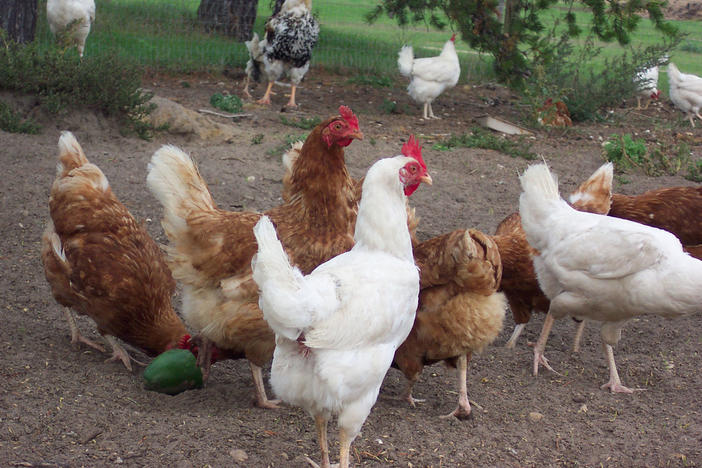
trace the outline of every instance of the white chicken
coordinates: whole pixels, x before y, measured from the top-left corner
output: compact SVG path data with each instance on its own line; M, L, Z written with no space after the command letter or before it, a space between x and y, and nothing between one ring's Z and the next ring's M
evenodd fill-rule
M56 35L66 34L65 38L71 44L76 46L80 57L83 57L86 40L90 32L92 23L95 19L95 5L94 0L47 0L47 18L51 32Z
M261 290L259 304L265 319L277 335L271 374L271 384L276 395L286 402L304 408L315 420L324 468L330 466L327 439L327 423L333 414L338 414L341 468L348 467L350 447L376 400L384 377L392 362L394 353L410 332L418 303L419 273L414 261L410 236L407 224L406 198L423 182L432 184L420 154L406 151L402 153L413 155L381 159L370 168L365 179L354 234L355 245L351 250L322 264L306 276L291 266L269 218L261 218L254 229L259 251L252 261L253 277Z
M291 95L286 107L297 107L295 97L297 87L309 69L312 51L317 42L319 33L319 24L311 13L311 0L285 0L279 11L274 13L268 20L265 27L265 38L259 42L256 34L246 44L250 57L246 69L247 74L246 89L250 78L258 81L257 77L264 76L268 83L264 96L256 102L270 106L273 83L285 72L289 75L291 83Z
M410 78L410 83L407 89L410 96L417 102L423 105L423 119L438 118L434 115L431 103L447 89L455 86L460 76L460 66L455 47L455 33L444 46L439 56L415 59L412 46L403 46L399 52L398 61L399 70L402 75Z
M702 115L699 114L702 107L702 78L692 74L681 73L675 65L671 62L668 66L668 73L670 85L669 93L672 103L686 114L693 128L695 126L694 121L695 116L702 120Z
M652 67L637 71L633 79L636 84L636 89L637 109L642 109L641 105L641 100L646 98L646 104L643 109L647 109L652 101L660 98L660 90L657 88L658 84L659 69L658 64Z
M554 319L570 316L603 322L601 332L603 347L609 368L609 381L601 387L608 388L613 392L631 393L632 390L622 385L615 363L612 348L621 338L621 329L627 320L640 315L655 314L670 318L702 310L702 261L685 254L678 239L672 233L633 222L602 215L577 211L560 198L556 181L545 164L530 166L520 178L523 191L520 197L520 213L529 244L541 253L534 257L534 266L542 291L551 300L548 315ZM549 330L545 326L535 347L535 355L542 356Z

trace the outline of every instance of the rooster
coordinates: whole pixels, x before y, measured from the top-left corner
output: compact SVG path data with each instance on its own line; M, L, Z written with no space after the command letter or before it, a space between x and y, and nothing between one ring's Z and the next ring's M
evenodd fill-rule
M701 119L700 110L702 107L702 78L695 75L681 73L675 65L671 62L668 66L668 73L670 85L669 95L671 100L676 107L685 112L690 122L692 127L694 127L694 117Z
M666 230L674 234L691 254L701 259L697 246L702 244L702 187L670 187L653 190L634 196L612 193L613 167L612 163L605 163L594 174L571 194L569 199L573 207L581 211L602 214L633 221Z
M609 366L610 378L602 387L614 392L632 393L632 390L622 385L612 351L621 337L621 328L627 320L640 315L655 314L670 318L700 311L702 300L702 262L686 254L677 238L669 232L618 218L577 211L560 198L556 181L545 164L530 166L520 178L523 192L520 197L520 213L528 241L539 253L534 259L534 265L541 288L550 300L549 316L555 320L567 315L603 322L601 333L604 353ZM548 330L543 330L536 346L542 353L548 337Z
M475 229L454 231L423 242L415 246L414 255L421 274L421 289L416 319L409 336L396 352L393 365L399 368L408 380L404 396L413 407L418 400L412 396L412 389L425 365L440 361L458 369L458 404L456 409L444 417L468 418L471 413L467 392L467 368L472 352L480 352L498 336L502 328L507 304L503 294L497 293L502 271L500 256L496 244L486 235Z
M59 140L59 159L56 179L52 186L49 202L50 220L42 238L42 258L46 277L56 301L66 308L64 313L71 329L72 343L82 343L104 352L103 347L80 334L71 309L90 317L113 348L113 356L108 360L121 360L127 369L132 370L129 355L115 338L120 339L153 356L173 347L189 347L189 338L184 325L170 305L175 283L158 247L145 230L114 195L106 178L98 167L89 163L75 137L69 132L63 132Z
M416 312L419 289L419 274L414 262L405 206L405 197L411 195L422 182L432 184L417 146L406 144L402 152L407 155L378 160L369 170L363 184L363 193L359 206L354 235L355 245L351 250L322 264L306 276L292 266L269 219L263 216L254 229L259 248L252 265L254 279L261 289L259 303L266 320L276 334L276 346L271 373L271 383L276 395L285 401L307 410L315 420L323 467L330 467L326 425L333 414L338 414L341 468L349 467L350 447L376 400L384 377L392 361L394 352L409 333Z
M86 40L90 32L91 26L95 19L95 5L94 0L47 0L47 18L51 32L57 36L63 36L63 40L68 41L70 45L76 45L80 57L83 57Z
M268 327L258 306L258 288L251 278L251 259L257 250L253 228L263 214L252 212L230 212L218 208L200 174L188 155L173 146L164 146L152 156L147 182L148 186L164 206L163 226L171 244L167 248L167 256L175 278L183 283L183 313L187 323L199 333L202 340L199 357L205 376L209 375L210 341L227 357L248 359L251 367L256 395L256 404L261 407L277 407L266 397L261 370L272 358L275 345L273 331ZM281 205L265 212L278 227L278 233L292 260L304 273L309 273L321 263L353 247L353 227L356 214L356 198L354 184L347 171L344 159L344 148L363 135L358 126L358 120L349 107L341 106L338 115L325 120L314 128L301 148L300 153L292 168L290 199Z
M263 97L256 102L270 106L273 83L285 72L289 75L291 83L291 93L290 98L286 106L293 108L298 106L295 99L297 87L309 69L312 51L317 42L319 33L319 24L311 13L311 0L286 0L282 5L279 11L274 13L268 20L265 26L265 38L259 42L256 34L246 45L249 52L250 58L246 68L247 74L245 95L248 94L248 85L250 78L258 81L258 77L265 76L267 83L267 88Z
M460 66L455 47L455 33L445 44L440 55L435 57L421 58L415 59L412 46L402 46L398 56L398 64L400 73L410 79L410 83L407 89L410 96L417 102L423 105L423 119L438 118L434 115L431 104L434 100L447 89L455 86L460 76Z

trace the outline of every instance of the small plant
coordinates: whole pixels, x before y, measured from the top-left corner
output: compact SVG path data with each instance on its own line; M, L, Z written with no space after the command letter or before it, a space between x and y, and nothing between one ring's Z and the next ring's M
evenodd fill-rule
M613 134L607 142L603 146L606 160L612 162L619 170L641 166L647 153L647 149L644 139L639 139L633 140L631 135L627 134L621 136Z
M35 134L39 132L40 126L30 119L23 120L8 104L3 101L0 101L0 129L10 133L20 133Z
M241 100L238 96L234 95L223 95L220 93L216 93L211 96L210 100L210 104L214 107L221 110L234 114L241 113L243 108L243 104Z
M387 114L407 114L408 109L406 105L399 105L396 101L385 98L381 106L382 111Z
M300 118L296 121L288 119L284 116L279 116L282 124L290 126L307 130L311 129L318 125L321 121L320 117L304 118Z
M377 88L387 87L391 87L394 81L389 77L380 75L376 76L372 75L356 75L346 81L346 84L354 84L371 86Z
M513 141L498 137L491 133L479 127L473 127L470 132L462 135L453 135L447 139L435 143L432 148L436 150L445 151L449 151L455 148L462 147L490 149L515 157L520 157L529 160L533 160L537 158L536 154L529 151L531 146L523 140Z
M264 134L257 134L252 137L251 142L252 145L256 145L261 144L264 138Z
M697 161L689 164L687 169L687 173L685 176L686 179L699 183L702 182L702 159Z
M289 134L284 137L284 142L266 152L267 155L272 156L279 156L290 148L292 144L298 141L303 141L307 139L307 135L296 136Z
M656 146L648 148L644 139L633 139L629 133L621 136L613 134L603 147L605 159L615 164L618 169L623 170L639 166L648 176L658 176L664 174L675 175L690 161L690 147L684 143L680 143L672 147Z

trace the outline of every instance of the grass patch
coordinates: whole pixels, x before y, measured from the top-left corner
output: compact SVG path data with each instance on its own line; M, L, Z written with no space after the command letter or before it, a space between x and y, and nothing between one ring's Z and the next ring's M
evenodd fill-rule
M280 156L290 148L292 144L298 141L305 141L308 135L307 134L298 136L296 135L288 134L284 136L284 141L279 145L267 151L266 154L270 156Z
M10 133L18 133L37 134L41 127L32 120L30 119L22 119L19 114L12 109L9 104L0 100L0 129Z
M351 78L346 81L347 84L353 84L371 86L377 88L390 87L393 85L393 81L390 77L386 76L380 76L368 75L362 74L364 75L358 75Z
M702 160L699 160L694 163L689 163L687 173L685 176L686 179L699 183L702 183Z
M634 168L641 168L648 176L659 176L664 174L677 175L685 166L690 177L697 177L700 164L696 167L690 163L690 148L685 142L669 146L665 146L659 143L648 146L643 139L633 139L631 135L625 134L621 136L615 134L602 146L605 159L613 163L618 170L624 170Z
M519 157L528 160L536 160L538 155L530 151L531 144L527 144L525 140L521 139L513 141L502 138L480 127L473 127L470 132L462 135L453 135L447 139L442 140L434 144L431 148L441 151L448 151L461 147L491 149L508 155L514 157Z

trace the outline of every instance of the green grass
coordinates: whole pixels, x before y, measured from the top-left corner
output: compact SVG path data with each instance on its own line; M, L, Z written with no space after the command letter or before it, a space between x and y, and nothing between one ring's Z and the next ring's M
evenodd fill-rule
M86 56L115 54L136 64L173 72L218 71L225 65L243 67L248 57L244 44L216 32L208 33L197 22L197 10L200 0L97 0L96 19L86 45ZM376 5L377 0L320 0L313 3L313 10L321 24L320 39L313 56L313 66L322 66L330 70L359 75L379 76L377 85L386 77L400 79L396 63L398 49L405 43L413 44L417 57L436 55L449 36L451 31L438 31L426 26L398 27L394 21L386 17L381 18L371 27L364 21L364 15ZM681 31L690 34L670 57L682 71L702 75L702 29L697 21L678 21ZM478 54L461 41L456 41L462 67L461 82L479 82L493 79L490 57ZM633 37L632 46L641 47L659 42L660 35L644 17ZM52 40L45 18L46 0L39 0L38 41L46 45ZM260 0L254 30L261 34L264 22L270 14L269 0ZM614 43L606 44L601 57L592 63L593 68L601 67L606 57L612 57L622 53L622 48ZM577 23L587 31L589 12L576 11ZM667 92L667 76L662 72L660 88ZM545 13L545 19L564 12L555 8Z

